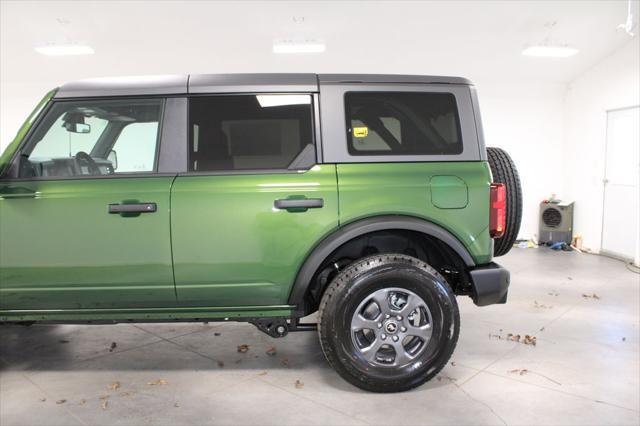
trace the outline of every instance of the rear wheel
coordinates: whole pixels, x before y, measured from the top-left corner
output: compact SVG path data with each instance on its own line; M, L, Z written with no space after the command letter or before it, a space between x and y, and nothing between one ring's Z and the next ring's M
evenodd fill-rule
M386 254L367 257L349 266L334 279L327 289L321 301L319 313L319 332L322 349L328 361L342 377L359 388L376 392L394 392L407 390L419 386L433 377L444 367L452 354L457 342L460 322L458 308L454 293L441 275L427 264L413 257L397 254Z
M499 148L488 147L487 152L488 160L492 174L493 182L505 184L507 200L505 232L502 237L494 239L494 256L501 256L507 253L513 246L518 234L520 226L522 214L522 193L521 186L517 170L513 161L507 152Z

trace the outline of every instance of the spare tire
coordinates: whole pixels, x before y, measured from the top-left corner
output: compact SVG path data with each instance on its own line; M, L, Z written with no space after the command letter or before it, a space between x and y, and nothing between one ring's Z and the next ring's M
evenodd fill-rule
M519 177L514 163L508 153L500 148L487 147L487 155L494 183L501 183L505 184L507 201L505 231L502 237L494 239L494 256L501 256L507 253L513 246L518 234L520 228L522 213L522 192Z

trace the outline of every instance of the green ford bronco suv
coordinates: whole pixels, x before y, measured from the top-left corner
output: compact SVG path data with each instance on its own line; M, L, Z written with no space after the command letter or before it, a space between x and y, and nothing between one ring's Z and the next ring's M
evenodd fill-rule
M469 295L478 306L506 302L510 274L491 259L508 252L518 232L521 213L520 183L512 161L504 151L485 147L476 92L469 80L445 77L382 75L239 74L100 79L68 83L47 94L0 158L0 322L108 323L146 321L248 321L275 338L293 331L317 329L325 356L342 377L360 388L383 393L413 388L435 376L449 360L458 339L460 321L456 295ZM317 311L317 325L299 320Z

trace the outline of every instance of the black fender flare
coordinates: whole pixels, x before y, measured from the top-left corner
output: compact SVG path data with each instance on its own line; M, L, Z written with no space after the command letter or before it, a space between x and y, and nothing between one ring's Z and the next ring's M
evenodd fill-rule
M304 307L304 297L314 275L317 270L327 257L342 245L359 236L376 231L391 230L405 230L416 231L439 239L457 253L468 268L472 268L477 265L466 248L454 235L440 226L426 220L409 216L391 215L373 217L356 221L339 228L321 241L307 257L298 273L289 297L289 305L295 306L299 310Z

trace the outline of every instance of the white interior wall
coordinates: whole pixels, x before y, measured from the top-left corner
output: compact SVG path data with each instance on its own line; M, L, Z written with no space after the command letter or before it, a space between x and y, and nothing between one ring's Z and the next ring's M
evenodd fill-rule
M479 97L487 146L495 146L505 149L510 155L518 168L523 192L523 214L519 237L524 239L535 238L538 232L538 208L540 202L554 193L559 194L562 190L562 177L563 154L561 149L563 132L563 101L564 87L538 87L524 82L520 87L496 89L489 88L479 91Z
M563 198L574 200L576 204L574 212L574 234L582 234L584 246L599 252L601 243L603 200L603 184L605 160L607 110L638 105L640 101L640 39L637 35L623 47L593 67L569 84L564 104L564 140L563 147L565 162L563 170L564 189L561 194Z

